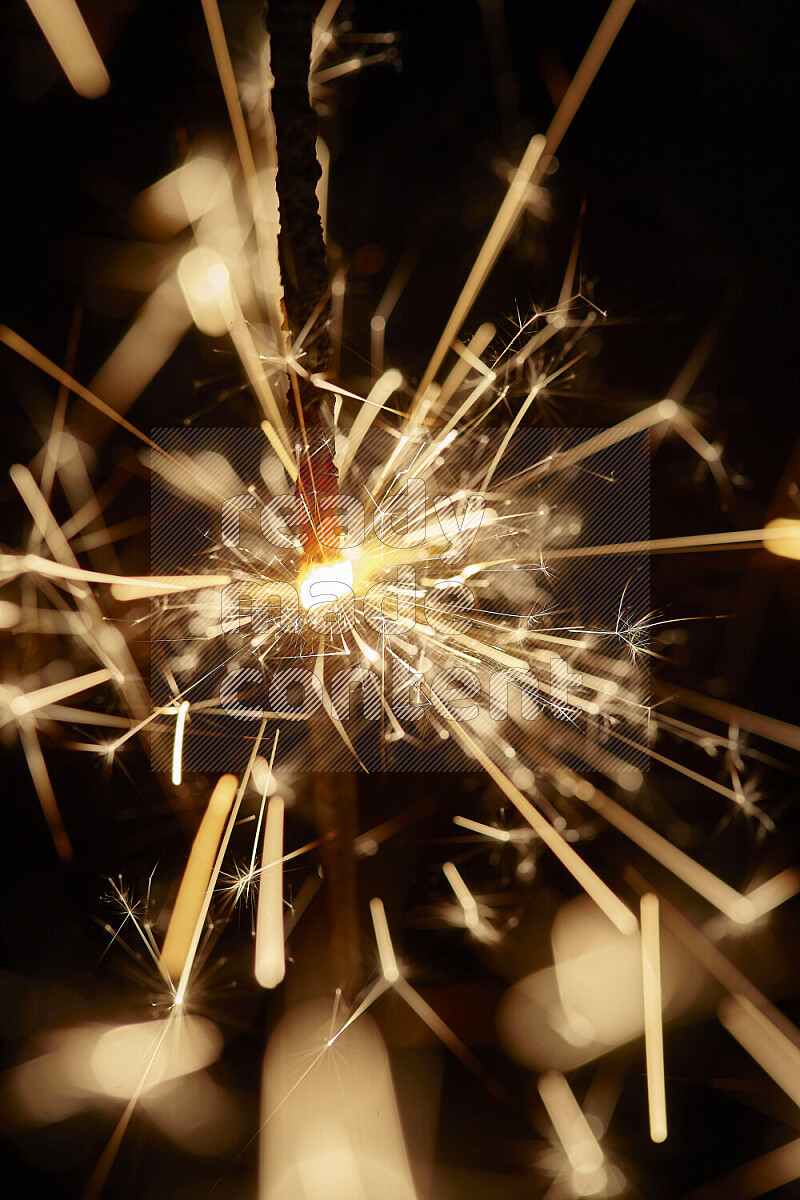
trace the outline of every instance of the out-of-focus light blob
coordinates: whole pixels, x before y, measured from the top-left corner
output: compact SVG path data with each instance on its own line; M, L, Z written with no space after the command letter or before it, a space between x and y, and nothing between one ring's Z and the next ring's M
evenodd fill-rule
M119 343L91 381L91 389L119 414L124 415L172 354L192 324L175 276L170 274L151 294L140 309L131 325Z
M787 518L777 518L768 522L764 530L764 545L774 555L794 560L800 560L800 520Z
M282 796L274 795L269 803L265 826L257 912L255 959L255 977L262 988L275 988L285 976L285 963L283 921L283 844L284 802Z
M106 93L110 84L109 76L89 31L74 0L27 0L28 5L71 85L78 94L90 99L98 98Z
M580 896L564 905L557 914L552 932L555 968L541 970L517 982L504 996L498 1015L498 1033L512 1058L535 1069L571 1070L642 1034L644 1027L641 959L639 937L621 935L593 905ZM686 960L670 945L668 954L661 953L663 1006L679 1011L688 1004L697 986L694 974L690 974Z
M98 1096L129 1100L134 1094L159 1096L159 1086L200 1070L217 1060L222 1047L222 1037L217 1027L208 1020L173 1010L166 1018L118 1026L100 1024L53 1031L43 1039L42 1045L45 1052L15 1067L5 1077L5 1092L16 1120L23 1124L44 1125L65 1119L94 1103Z
M365 1014L347 1026L329 1047L331 1012L329 1004L317 1003L295 1010L281 1022L270 1041L265 1059L261 1143L261 1200L415 1200L415 1193L393 1088L388 1055L376 1027Z
M190 224L197 222L208 212L228 199L231 191L230 180L223 164L209 155L200 154L191 158L141 193L134 205L134 218L151 236L172 237Z
M557 1071L550 1071L541 1076L538 1082L539 1093L558 1138L562 1144L574 1176L578 1177L579 1188L577 1195L591 1195L604 1186L606 1179L603 1171L604 1154L564 1076ZM602 1181L597 1188L598 1177L602 1172ZM584 1184L588 1184L589 1190L585 1190Z
M194 247L183 256L178 267L178 280L192 318L200 331L212 337L222 337L228 329L224 307L224 301L230 289L230 273L218 253L203 247Z
M194 840L173 911L161 955L162 964L173 981L177 981L182 974L200 915L214 865L215 858L236 791L238 781L235 775L226 774L221 777L213 791L203 818Z
M120 1026L107 1030L100 1035L90 1057L90 1066L97 1090L109 1096L128 1099L141 1087L144 1093L164 1082L196 1071L216 1060L221 1049L222 1039L216 1026L206 1020L177 1011L162 1020Z

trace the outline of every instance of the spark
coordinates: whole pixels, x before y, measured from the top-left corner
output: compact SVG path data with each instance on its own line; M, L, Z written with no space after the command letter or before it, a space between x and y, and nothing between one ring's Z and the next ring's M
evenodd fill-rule
M664 1069L659 918L658 898L652 892L641 896L640 909L641 942L645 1037L650 1135L653 1142L664 1142L667 1136L667 1123Z
M255 957L255 977L262 988L274 988L281 982L285 973L283 916L283 871L282 867L284 802L282 797L275 795L270 799L265 827L257 915Z

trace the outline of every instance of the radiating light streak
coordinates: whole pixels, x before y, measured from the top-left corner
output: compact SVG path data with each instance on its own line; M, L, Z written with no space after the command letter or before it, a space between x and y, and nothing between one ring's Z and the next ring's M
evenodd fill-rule
M698 929L672 905L631 865L624 867L624 878L640 895L651 891L658 894L661 920L708 973L730 994L745 996L800 1053L800 1030Z
M213 894L236 820L243 795L248 783L266 725L266 718L262 718L245 771L236 793L207 885L201 903L196 922L175 993L175 1006L183 1004L193 968L197 952Z
M746 898L753 906L755 920L781 905L800 891L800 868L789 867L747 892Z
M800 1138L764 1155L689 1193L684 1200L755 1200L800 1178Z
M191 945L210 879L223 832L235 797L238 781L236 776L227 773L219 779L210 797L207 808L194 839L172 914L161 954L162 962L171 979L176 982L180 979L186 965Z
M399 371L392 369L380 376L371 389L363 406L358 413L348 434L346 448L339 467L339 480L341 485L346 476L358 449L376 417L382 408L398 388L402 385L403 379Z
M464 921L466 928L473 931L477 929L480 923L477 903L468 888L465 882L455 866L452 862L444 862L443 871L464 913Z
M0 341L76 395L92 406L156 452L164 454L164 450L102 400L54 363L9 327L2 325L0 329Z
M265 419L261 423L262 429L293 483L296 482L298 474L297 466L289 454L276 429L271 422Z
M777 518L768 522L764 530L764 546L773 554L777 556L800 561L800 520L785 518Z
M128 579L111 576L93 579L92 582L105 582L111 584L111 593L115 600L129 602L154 596L196 591L208 588L215 589L225 587L230 581L230 575L187 575L185 576L154 576L142 579Z
M388 320L405 288L419 259L418 248L404 253L395 268L370 322L370 354L372 374L376 376L382 373L384 369L385 330Z
M498 1099L504 1095L504 1090L501 1084L487 1073L484 1067L476 1057L427 1002L401 975L392 984L394 990L462 1064L482 1081L492 1096Z
M654 1142L664 1142L667 1136L667 1120L664 1067L659 919L658 899L652 892L641 896L640 911L644 1020L650 1136Z
M510 830L499 829L471 819L456 815L453 819L454 823L462 827L499 841L506 842L510 841L512 837Z
M743 896L671 843L634 815L583 779L573 777L574 795L589 807L726 916L738 924L746 924L753 919L757 911L751 897Z
M482 748L451 716L446 707L433 692L428 692L427 697L446 722L453 737L465 747L468 754L476 759L546 845L556 856L622 934L630 935L638 931L638 922L630 910L583 860L493 761Z
M56 850L62 861L71 862L73 855L71 844L65 828L33 723L23 718L19 726L19 737L35 789Z
M26 716L43 708L84 691L90 690L113 678L111 671L102 669L77 678L67 680L30 692L11 697L8 703L12 716L16 718Z
M121 1116L92 1174L82 1195L82 1200L95 1200L100 1196L138 1102L145 1089L150 1073L162 1044L167 1035L175 1016L174 1011L169 1013L164 1022L164 1028L150 1058L144 1065L138 1085Z
M539 1093L557 1136L563 1147L573 1171L580 1175L590 1175L598 1171L603 1165L605 1158L602 1148L593 1133L564 1076L558 1071L547 1071L538 1080Z
M144 390L171 355L191 326L191 318L175 277L171 275L160 283L143 304L127 331L91 381L90 388L118 413L125 413Z
M480 357L495 336L496 330L494 325L488 322L479 326L466 346L456 341L454 348L458 355L458 359L442 384L435 401L435 411L442 411L452 397L460 388L470 369L477 370L484 375L493 375L489 368L481 361Z
M270 422L288 447L290 443L282 413L253 340L252 333L243 313L237 296L230 287L220 293L220 305L228 330L254 392L262 407L263 414Z
M370 908L382 972L385 980L393 985L399 979L400 975L390 935L383 902L379 897L373 897L370 902Z
M729 725L733 725L791 749L800 750L800 727L743 708L713 697L709 697L653 680L652 684L658 692L674 703L701 713Z
M182 781L182 770L183 748L185 728L189 707L189 701L181 701L177 708L173 748L171 782L178 787Z
M280 731L279 727L275 733L264 783L254 839L250 863L250 877L255 878L255 867L261 824L263 820L269 786L273 779L273 767Z
M479 253L416 392L414 404L418 403L435 377L453 341L528 203L529 187L538 184L585 96L628 14L635 0L613 0L562 100L544 137L537 135L532 139L515 174L488 235Z
M227 45L217 0L201 0L209 36L243 174L256 227L259 228L263 205L263 200L254 159L240 102L238 89Z
M454 306L438 344L419 383L411 410L412 415L433 381L453 342L470 311L477 295L485 282L514 229L527 204L528 187L545 148L545 137L536 134L530 141L484 243L480 250L460 295Z
M700 550L712 551L748 549L754 543L763 542L765 548L770 541L786 536L782 530L764 528L759 529L692 535L626 543L581 547L555 548L547 551L548 562L553 560L622 554L677 552Z
M285 976L285 965L283 915L283 838L284 802L282 796L276 795L269 800L264 834L256 926L255 965L255 976L260 987L269 989L276 987Z
M746 996L735 994L723 1001L719 1006L718 1015L721 1022L728 1031L796 1105L800 1108L800 1049L774 1026L766 1015Z
M90 99L98 98L106 93L110 84L109 76L89 31L74 0L27 0L28 5L71 85L78 94Z

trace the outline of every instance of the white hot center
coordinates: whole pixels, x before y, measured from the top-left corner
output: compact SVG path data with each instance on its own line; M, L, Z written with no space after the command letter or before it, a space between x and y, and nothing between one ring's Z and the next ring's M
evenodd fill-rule
M332 604L352 590L354 577L353 566L350 561L343 560L329 563L324 563L311 567L301 579L299 588L301 604L305 610L321 604Z

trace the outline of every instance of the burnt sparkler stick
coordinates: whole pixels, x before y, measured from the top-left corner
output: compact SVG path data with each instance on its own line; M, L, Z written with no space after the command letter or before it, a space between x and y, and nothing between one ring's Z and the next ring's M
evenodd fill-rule
M323 409L327 394L316 387L314 378L328 373L331 366L330 312L331 292L316 187L321 173L316 154L317 122L309 97L309 75L312 47L313 13L309 0L270 0L265 6L265 22L270 38L274 83L271 99L278 153L277 187L280 213L279 254L286 315L292 347L289 363L290 389L297 413L300 446L295 497L307 561L329 557L318 533L322 521L323 499L334 500L338 493L338 478L332 455L332 440ZM358 926L356 904L356 871L353 844L357 831L355 782L351 775L314 773L313 789L317 822L325 841L322 854L330 904L330 969L336 986L353 984L357 967ZM332 732L328 716L322 711L309 724L309 738L313 759L319 759Z

